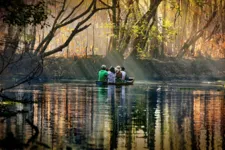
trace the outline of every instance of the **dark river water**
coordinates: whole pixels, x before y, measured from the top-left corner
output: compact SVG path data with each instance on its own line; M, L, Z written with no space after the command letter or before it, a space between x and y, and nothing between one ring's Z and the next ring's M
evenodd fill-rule
M132 149L137 150L147 149L164 150L171 150L198 149L205 150L211 149L220 150L225 149L225 102L224 89L212 86L205 86L198 85L192 86L184 84L172 84L161 86L156 84L138 83L131 86L122 86L118 87L114 86L98 87L94 84L82 83L47 83L34 85L29 89L22 86L19 89L9 92L20 100L25 98L36 101L36 103L23 105L21 104L15 104L13 109L30 111L27 113L19 113L15 116L7 119L1 118L0 127L0 140L5 138L8 132L12 132L14 136L25 144L35 133L24 119L28 119L39 128L39 133L37 139L33 141L30 147L36 145L36 148L43 149L47 149L47 145L52 149L71 149L75 150L90 149L104 149L109 150L116 149L123 150L128 150Z

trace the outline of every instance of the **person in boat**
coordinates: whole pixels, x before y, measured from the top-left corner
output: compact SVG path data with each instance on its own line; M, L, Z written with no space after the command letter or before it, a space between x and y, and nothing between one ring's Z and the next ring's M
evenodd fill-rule
M126 71L125 73L125 67L121 67L122 79L124 81L125 81L129 80L129 76L128 78Z
M111 66L109 69L108 74L108 83L115 83L116 76L115 69L115 68Z
M98 81L107 82L108 71L107 73L106 69L106 65L102 65L101 68L101 69L98 73Z
M122 67L118 66L115 68L116 74L116 82L122 82L122 77L121 68Z

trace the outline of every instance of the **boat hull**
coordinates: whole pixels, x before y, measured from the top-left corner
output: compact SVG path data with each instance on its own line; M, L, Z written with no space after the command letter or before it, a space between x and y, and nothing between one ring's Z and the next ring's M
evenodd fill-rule
M125 82L122 82L110 83L100 81L96 81L96 85L100 86L105 85L133 85L134 81L134 79L131 79Z

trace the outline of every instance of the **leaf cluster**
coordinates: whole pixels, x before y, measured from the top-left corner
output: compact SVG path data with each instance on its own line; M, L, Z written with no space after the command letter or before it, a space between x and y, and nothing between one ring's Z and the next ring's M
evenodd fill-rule
M42 24L43 21L47 19L47 13L44 1L39 1L38 3L34 4L27 4L25 3L21 0L0 0L0 8L2 12L2 14L1 18L3 21L4 22L8 24L21 26L32 25Z

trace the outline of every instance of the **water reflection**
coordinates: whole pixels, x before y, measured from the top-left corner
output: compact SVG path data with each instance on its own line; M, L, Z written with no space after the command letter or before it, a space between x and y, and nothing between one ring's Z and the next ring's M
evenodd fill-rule
M24 109L29 110L29 113L23 114L19 114L0 123L0 139L4 139L7 132L11 132L21 141L25 143L33 134L31 128L25 121L26 117L32 120L34 124L38 126L40 131L37 141L47 144L53 149L65 149L69 147L73 149L170 149L225 149L225 112L224 91L219 91L216 89L196 89L173 87L161 87L160 91L157 86L143 86L145 85L123 86L117 87L113 85L102 87L97 87L93 84L69 83L51 83L42 85L34 85L30 91L26 90L22 87L15 91L9 91L14 95L20 97L28 97L32 100L38 100L36 104L19 105L15 105L13 109Z

